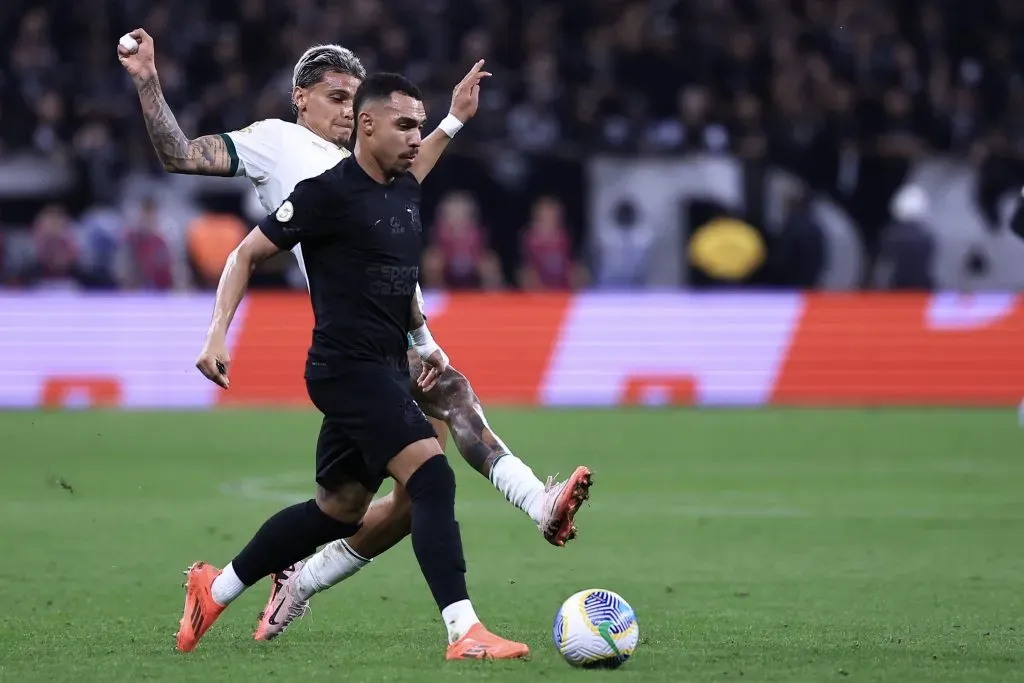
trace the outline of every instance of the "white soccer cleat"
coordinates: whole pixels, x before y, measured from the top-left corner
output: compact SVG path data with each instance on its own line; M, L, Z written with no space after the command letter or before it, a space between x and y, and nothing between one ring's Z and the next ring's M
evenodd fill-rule
M555 482L553 477L549 477L546 483L543 502L543 517L538 527L547 541L556 546L563 547L567 541L576 538L576 527L574 523L574 516L581 506L589 497L589 490L592 484L592 474L588 468L580 465L566 481Z
M296 590L297 576L306 562L301 561L277 574L271 575L272 583L270 598L260 615L258 625L253 638L258 641L269 641L280 635L294 620L302 617L308 612L309 608L308 600L300 600Z

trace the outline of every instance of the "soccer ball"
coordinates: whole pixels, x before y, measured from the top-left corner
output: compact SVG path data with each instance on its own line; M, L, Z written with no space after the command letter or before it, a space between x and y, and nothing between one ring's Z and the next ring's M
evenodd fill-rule
M629 604L619 595L611 591L600 589L591 589L576 593L566 600L556 614L553 627L554 646L569 664L576 667L613 669L622 665L633 653L638 642L639 632L635 613Z

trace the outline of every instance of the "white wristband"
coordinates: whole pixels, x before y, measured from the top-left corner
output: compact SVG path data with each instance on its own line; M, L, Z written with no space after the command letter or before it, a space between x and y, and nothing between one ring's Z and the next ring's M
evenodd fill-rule
M456 134L460 131L464 124L456 117L452 114L449 113L440 123L438 127L440 129L450 138L454 138Z
M409 331L413 342L414 349L420 358L427 358L440 348L433 338L425 322L423 325L415 330Z

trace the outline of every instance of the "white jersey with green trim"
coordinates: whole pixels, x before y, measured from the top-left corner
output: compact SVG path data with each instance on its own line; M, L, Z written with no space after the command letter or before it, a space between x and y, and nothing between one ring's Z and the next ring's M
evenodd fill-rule
M252 124L243 129L223 134L233 165L233 175L246 177L252 182L264 210L269 214L274 212L287 198L299 182L322 174L350 155L349 150L335 146L303 126L278 119L266 119ZM292 249L304 278L307 274L299 244Z

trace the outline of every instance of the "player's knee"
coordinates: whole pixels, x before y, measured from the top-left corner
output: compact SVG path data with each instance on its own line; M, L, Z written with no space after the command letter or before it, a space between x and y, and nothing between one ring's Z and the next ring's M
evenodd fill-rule
M460 372L449 367L447 372L450 372L453 376L451 380L453 387L453 395L457 401L461 403L472 404L480 403L471 384L466 376Z
M437 389L431 394L431 398L437 402L443 409L449 421L474 412L479 404L479 400L467 377L450 366L439 380Z
M436 503L450 504L454 506L456 486L455 474L445 456L438 454L423 463L409 478L405 486L409 496L411 503L424 502L430 501Z
M316 497L316 504L324 514L340 522L351 524L359 523L363 518L372 499L372 494L359 487L342 487L331 490L318 485Z
M308 500L305 504L303 509L304 515L303 523L304 533L308 539L319 545L333 541L350 537L356 534L361 526L360 520L349 521L335 517L323 510L319 500Z

